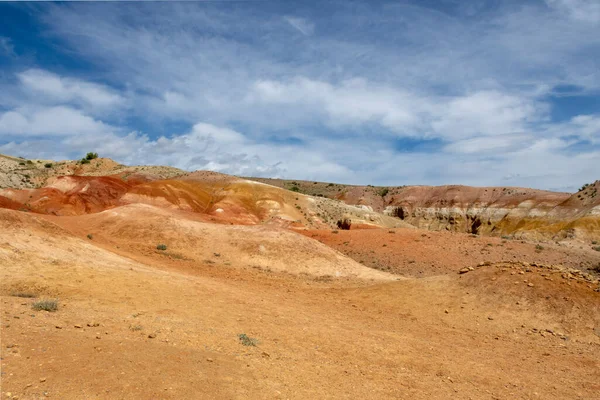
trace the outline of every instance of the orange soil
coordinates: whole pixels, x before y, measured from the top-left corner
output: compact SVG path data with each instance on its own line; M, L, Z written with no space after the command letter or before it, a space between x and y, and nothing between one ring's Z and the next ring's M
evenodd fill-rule
M314 232L320 239L362 241L369 254L380 257L374 246L377 235L389 238L388 247L396 256L410 250L419 266L433 260L449 264L428 278L391 280L374 269L371 278L334 277L330 270L345 267L355 271L370 271L311 239L276 228L214 226L188 218L188 213L138 205L123 207L93 215L73 217L40 216L0 209L2 396L22 399L53 398L70 399L191 398L370 398L440 399L595 398L600 389L599 295L588 282L562 279L559 274L547 276L542 269L490 265L459 276L454 268L472 263L471 258L447 257L447 252L426 250L449 245L454 239L463 244L487 240L448 234L426 238L405 230L394 234L379 230L360 230L338 233ZM15 297L24 291L61 301L57 313L31 310L34 299ZM258 340L256 348L243 346L236 335L243 333ZM157 240L169 244L166 253L154 249ZM83 234L93 229L92 240ZM423 253L417 248L430 242ZM419 275L407 268L407 275Z

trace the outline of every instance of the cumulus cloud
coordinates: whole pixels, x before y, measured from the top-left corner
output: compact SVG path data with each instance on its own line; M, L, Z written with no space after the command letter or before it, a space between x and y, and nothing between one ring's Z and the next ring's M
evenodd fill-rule
M121 105L125 102L124 98L113 90L105 86L78 79L67 77L63 77L45 70L35 69L29 69L18 74L18 78L24 90L30 91L36 96L42 96L53 102L67 103L72 102L83 102L90 106L104 108L109 108Z
M69 136L81 134L88 135L102 135L115 129L77 110L72 108L61 106L55 106L53 107L23 107L0 114L0 134L3 137L51 136Z

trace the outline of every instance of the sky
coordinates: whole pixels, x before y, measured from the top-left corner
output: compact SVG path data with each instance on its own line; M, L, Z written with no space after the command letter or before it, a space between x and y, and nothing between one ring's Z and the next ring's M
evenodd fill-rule
M600 178L600 2L596 0L539 0L303 1L275 0L271 1L103 2L0 2L0 153L31 158L76 159L92 151L126 164L170 165L187 170L211 170L242 176L279 177L367 185L427 185L520 186L572 192L584 184Z

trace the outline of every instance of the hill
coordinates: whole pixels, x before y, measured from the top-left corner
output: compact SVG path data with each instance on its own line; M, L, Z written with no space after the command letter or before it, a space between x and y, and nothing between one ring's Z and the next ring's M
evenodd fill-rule
M348 188L348 198L329 198L329 193L310 193L302 183L295 189L207 171L187 172L167 167L126 167L105 158L88 162L27 160L4 156L0 175L8 187L0 190L0 323L1 397L9 399L254 399L359 398L370 399L527 398L562 399L598 397L600 368L600 247L577 230L560 240L549 240L543 231L553 224L519 225L511 237L476 235L464 226L446 230L441 222L418 224L417 210L440 207L452 193L458 213L483 200L516 216L523 209L528 219L538 210L546 210L540 221L588 221L589 237L597 233L595 207L597 182L574 195L526 190L509 194L483 188L452 187L436 188L415 187L376 193L382 188ZM385 215L413 203L415 217ZM351 219L350 230L337 229L337 220ZM309 183L315 187L338 192L334 185ZM379 208L364 203L370 198L383 202ZM31 181L21 181L23 162ZM481 229L479 233L495 235L496 231ZM547 205L563 199L554 209Z

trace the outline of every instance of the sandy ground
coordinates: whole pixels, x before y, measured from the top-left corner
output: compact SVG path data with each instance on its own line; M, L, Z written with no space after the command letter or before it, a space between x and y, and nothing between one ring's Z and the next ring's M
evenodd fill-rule
M543 264L557 264L586 271L600 265L600 252L595 250L593 245L582 242L562 243L558 244L550 241L542 243L447 232L436 232L413 229L398 229L336 230L307 230L298 232L322 242L361 263L369 267L406 276L421 277L452 273L461 268L472 266L486 262L516 261L537 262Z
M50 217L0 209L1 398L24 399L52 398L67 399L259 399L354 398L445 399L600 399L600 294L596 284L558 270L506 263L483 266L459 275L458 269L481 261L510 258L511 253L524 260L558 264L577 255L575 263L592 262L595 255L584 249L546 248L537 254L532 243L497 243L487 239L416 231L358 230L333 234L330 230L307 232L308 237L272 228L232 227L228 231L147 206L125 208L121 216L106 212L82 217ZM320 240L367 264L375 259L395 267L388 271L369 269L313 239ZM31 304L43 298L59 299L58 312L34 311ZM254 255L279 268L252 268L246 260ZM239 338L242 333L255 340L255 346L245 346ZM155 249L158 239L168 244L166 252ZM348 273L338 278L332 272L344 267ZM258 244L270 250L263 255Z

